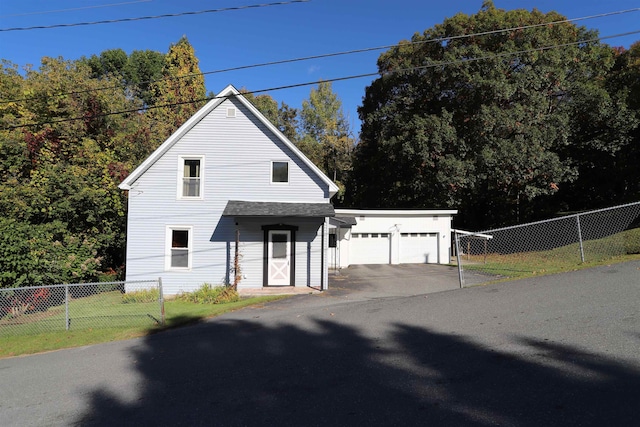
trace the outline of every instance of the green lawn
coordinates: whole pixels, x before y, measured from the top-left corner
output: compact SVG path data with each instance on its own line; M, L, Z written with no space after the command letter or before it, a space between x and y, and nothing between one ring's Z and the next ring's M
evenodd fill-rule
M21 316L17 319L0 319L0 357L15 356L112 341L134 338L193 323L231 311L245 307L283 298L285 296L267 296L243 299L236 302L224 304L195 304L177 300L165 300L165 326L160 326L157 321L160 317L159 302L122 304L122 293L115 291L72 300L69 305L70 329L65 330L65 305L51 307L46 311Z
M519 279L538 275L559 273L614 263L640 259L640 229L634 229L601 239L583 242L583 248L585 256L585 262L581 262L579 243L573 244L547 251L533 252L524 252L512 254L494 254L467 256L462 257L463 269L483 272L495 276L491 281Z

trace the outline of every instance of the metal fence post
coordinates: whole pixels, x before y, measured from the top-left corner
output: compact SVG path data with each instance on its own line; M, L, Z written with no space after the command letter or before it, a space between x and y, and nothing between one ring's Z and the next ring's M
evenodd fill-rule
M65 286L65 330L69 330L70 326L69 309L69 288L67 283Z
M158 279L159 296L160 312L161 326L165 326L165 311L163 293L162 280L160 276Z
M460 288L464 288L464 279L463 275L462 268L460 253L459 236L457 232L458 231L454 231L454 236L456 252L458 271L459 278Z
M579 243L581 262L585 262L584 252L582 236L581 231L580 214L577 214L576 217L577 224L577 228Z

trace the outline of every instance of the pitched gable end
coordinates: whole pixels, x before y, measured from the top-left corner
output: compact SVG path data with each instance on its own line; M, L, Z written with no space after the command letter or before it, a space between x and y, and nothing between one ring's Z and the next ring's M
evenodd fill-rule
M292 153L308 166L310 170L320 178L328 186L331 197L338 191L338 187L286 137L250 102L232 85L229 85L213 98L182 125L139 166L124 180L120 183L119 188L125 190L130 190L135 182L174 145L188 132L198 123L230 97L234 97L239 101L261 122L279 139L290 149ZM235 113L233 112L227 112L227 115Z

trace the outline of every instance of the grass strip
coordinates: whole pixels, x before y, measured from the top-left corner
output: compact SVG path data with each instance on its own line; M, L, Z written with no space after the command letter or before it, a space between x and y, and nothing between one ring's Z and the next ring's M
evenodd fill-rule
M123 304L114 302L122 300L119 294L105 293L75 300L70 303L70 312L74 314L69 331L64 328L64 308L52 307L47 311L53 311L46 320L47 323L54 322L61 330L34 330L33 323L26 322L22 325L11 327L10 333L0 333L0 358L30 354L140 337L170 329L191 324L229 312L250 306L254 306L287 297L283 295L254 297L227 304L196 304L178 300L165 300L165 327L158 325L143 311L151 311L156 317L159 311L157 303ZM96 310L104 311L99 304L110 306L105 311L110 310L108 315L96 316ZM4 329L0 323L0 330Z

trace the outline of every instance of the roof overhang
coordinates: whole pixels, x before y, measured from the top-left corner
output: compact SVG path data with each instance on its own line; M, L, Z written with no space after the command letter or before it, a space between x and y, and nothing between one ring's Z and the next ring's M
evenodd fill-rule
M355 225L357 224L357 222L355 217L336 216L330 219L330 225L333 225L337 227L344 228L350 228Z
M333 206L329 203L303 203L281 202L261 202L249 201L229 200L223 212L222 216L239 217L294 217L323 218L336 216Z

